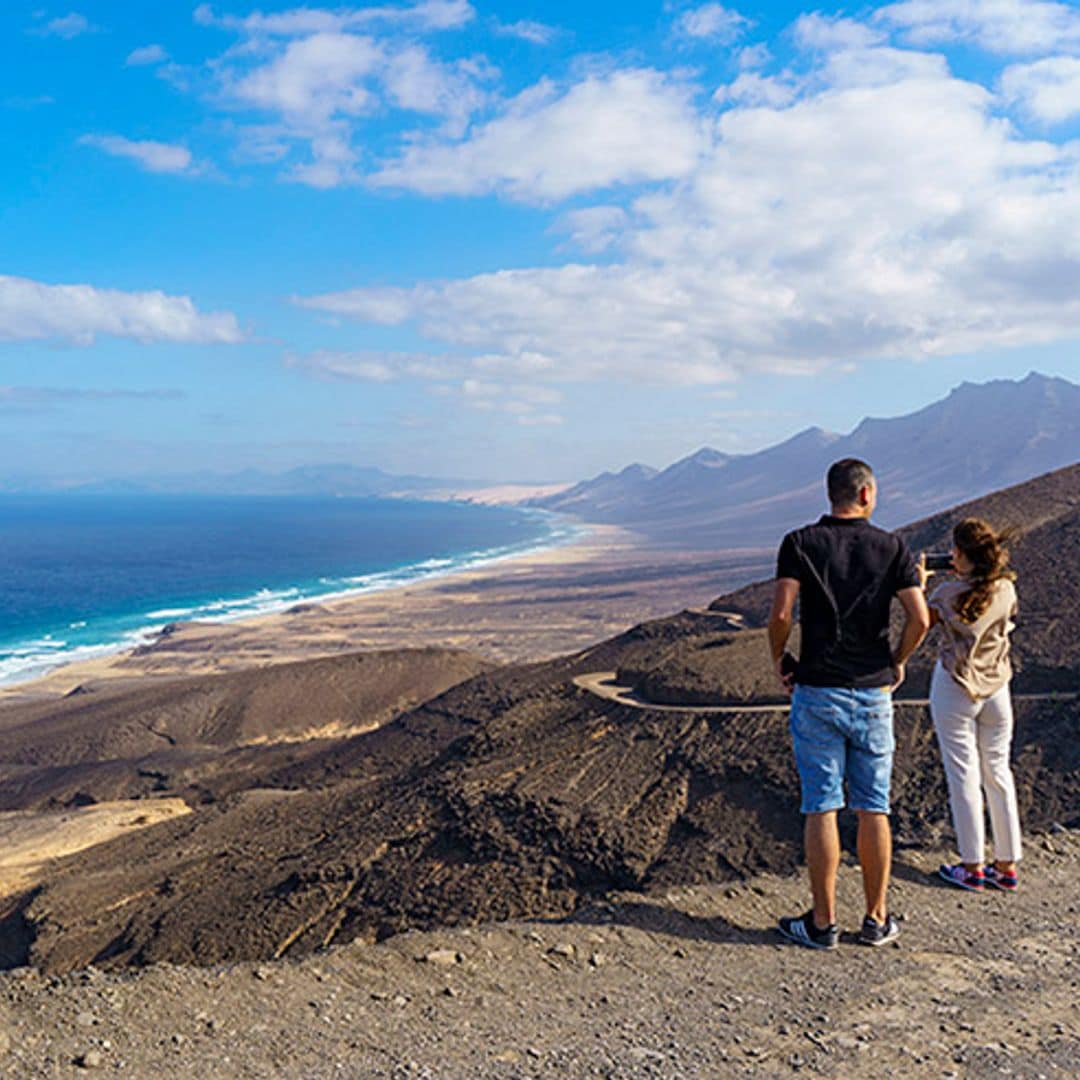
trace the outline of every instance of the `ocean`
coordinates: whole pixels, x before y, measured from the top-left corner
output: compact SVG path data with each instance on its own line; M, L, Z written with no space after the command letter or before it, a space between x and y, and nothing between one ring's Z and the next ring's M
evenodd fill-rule
M150 640L167 623L186 620L225 621L283 610L297 603L389 588L570 541L580 530L553 515L537 511L459 503L367 498L45 495L0 497L0 684L24 681L62 664L129 648Z

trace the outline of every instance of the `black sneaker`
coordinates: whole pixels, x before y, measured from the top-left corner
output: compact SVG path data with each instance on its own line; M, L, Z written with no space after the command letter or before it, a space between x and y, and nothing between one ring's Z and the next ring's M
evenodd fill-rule
M884 922L880 924L868 915L864 919L858 938L859 943L875 947L883 945L896 939L900 933L900 926L893 914L888 914Z
M838 927L834 924L819 930L814 923L812 909L800 917L781 917L778 926L782 935L797 944L814 949L827 950L836 949L839 938Z

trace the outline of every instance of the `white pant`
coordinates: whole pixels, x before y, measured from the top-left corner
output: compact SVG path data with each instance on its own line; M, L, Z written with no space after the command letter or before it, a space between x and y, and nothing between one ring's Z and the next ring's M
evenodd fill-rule
M995 860L1012 861L1021 858L1021 836L1015 786L1009 762L1013 723L1013 715L1008 683L986 700L973 701L962 687L954 681L939 661L933 672L930 691L930 708L946 773L953 821L962 863L981 865L984 857L985 832L982 787L985 791L991 819Z

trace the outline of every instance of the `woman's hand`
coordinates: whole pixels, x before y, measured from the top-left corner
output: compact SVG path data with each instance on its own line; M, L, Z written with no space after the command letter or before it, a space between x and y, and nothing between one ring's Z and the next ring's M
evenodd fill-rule
M921 552L918 559L917 568L920 580L920 587L925 591L929 578L934 573L926 567L926 552Z

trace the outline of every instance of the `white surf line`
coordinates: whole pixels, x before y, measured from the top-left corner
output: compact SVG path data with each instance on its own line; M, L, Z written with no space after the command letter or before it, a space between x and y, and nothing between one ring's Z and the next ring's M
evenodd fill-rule
M616 683L617 672L608 671L584 674L574 677L573 682L575 686L603 699L634 708L650 711L688 713L733 714L787 712L790 704L700 705L675 705L650 702L636 693L631 686ZM1020 694L1012 696L1014 701L1036 701L1073 700L1079 695L1074 692L1061 691L1038 694ZM930 701L925 698L913 699L894 699L894 706L912 706L927 707Z

